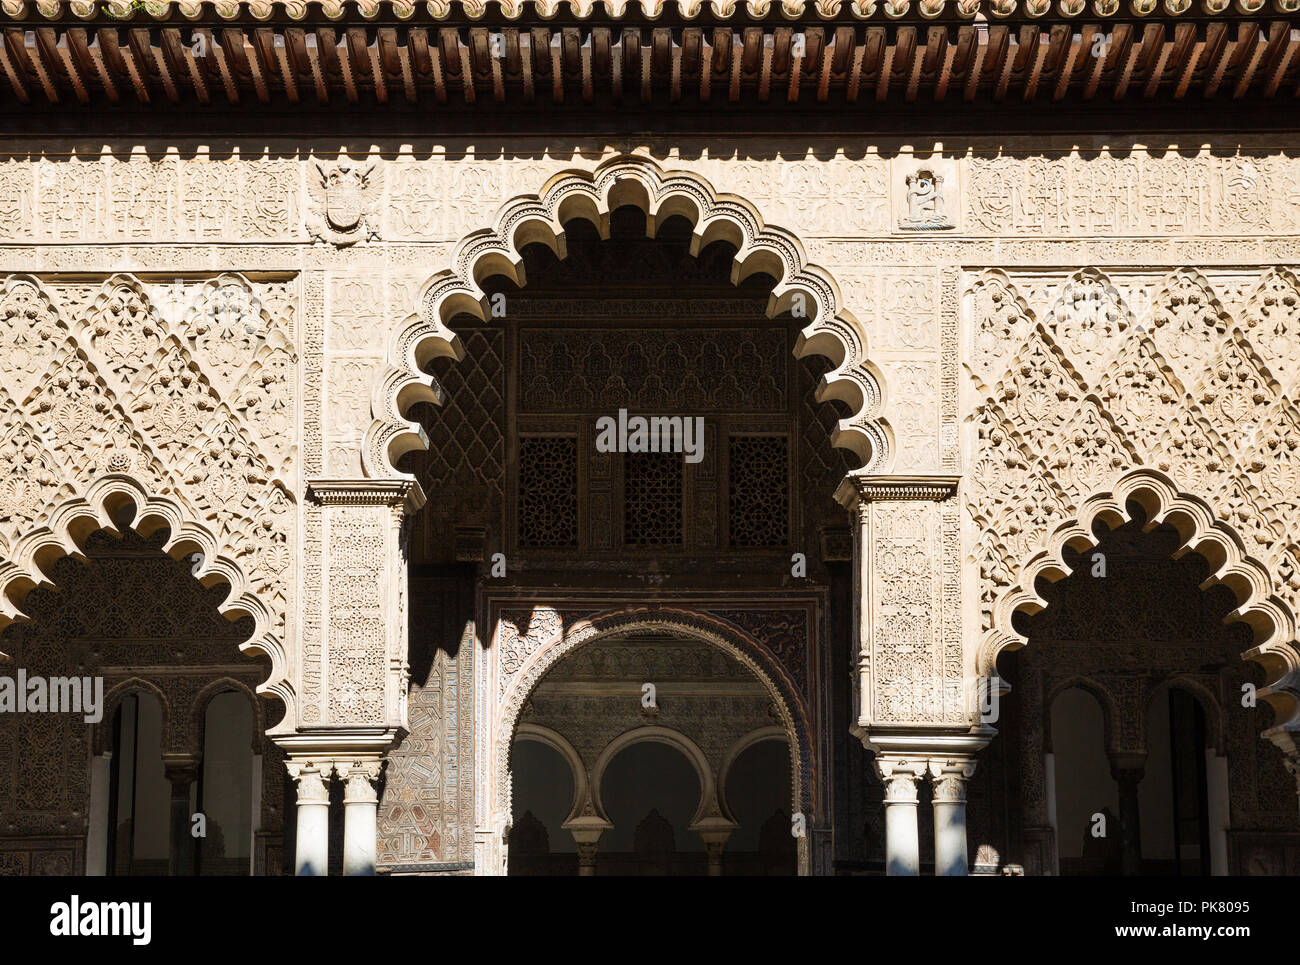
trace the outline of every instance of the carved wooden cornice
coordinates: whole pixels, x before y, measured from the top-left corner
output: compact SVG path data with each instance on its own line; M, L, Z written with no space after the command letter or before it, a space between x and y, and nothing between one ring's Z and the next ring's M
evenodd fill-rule
M476 21L495 15L516 21L528 15L541 20L565 19L658 20L667 18L723 20L806 19L902 20L911 17L933 20L945 17L972 20L981 17L1075 18L1086 14L1107 20L1157 15L1197 17L1238 14L1245 16L1295 13L1300 7L1300 0L1058 0L856 0L622 0L349 0L91 0L3 0L0 11L14 20L38 15L51 20L72 16L86 21L104 17L160 21L179 16L189 20L209 19L300 20L319 17L337 21L351 18L448 21L460 19Z
M48 105L164 108L361 107L394 110L510 105L594 109L733 104L764 108L821 103L866 109L900 99L918 105L1016 105L1035 101L1106 104L1124 100L1156 101L1296 97L1300 75L1300 0L783 0L503 0L324 0L216 0L1 0L6 42L0 44L0 104L46 110Z
M850 474L840 485L835 494L835 498L848 509L858 504L876 501L942 501L955 495L961 476L949 475L920 475L916 474L860 475Z
M425 494L417 481L407 479L314 479L308 482L308 495L323 505L378 506L402 507L412 512L417 510L425 503Z

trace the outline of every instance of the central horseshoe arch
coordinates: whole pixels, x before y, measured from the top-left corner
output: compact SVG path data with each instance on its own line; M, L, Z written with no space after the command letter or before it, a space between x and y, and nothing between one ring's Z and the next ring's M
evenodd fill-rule
M520 721L526 702L549 671L576 649L628 631L654 630L718 650L742 664L765 689L780 720L763 737L775 737L778 730L790 749L791 812L805 814L811 825L818 814L818 778L811 713L797 685L770 651L746 632L711 615L693 610L658 606L633 606L615 609L564 625L557 625L552 634L538 644L521 667L505 680L492 681L492 691L501 684L502 694L486 724L488 741L486 793L490 795L485 807L491 827L504 839L513 823L511 749L522 728ZM715 779L701 775L702 806L697 818L705 815L704 801L725 808L717 813L726 816L724 799L718 795ZM811 874L811 853L806 836L798 839L800 875ZM599 794L599 776L604 760L593 765L595 792ZM718 774L723 777L737 750L731 758L722 762ZM537 739L535 733L525 738Z
M461 360L464 350L449 321L462 312L486 321L491 308L481 283L498 274L526 287L522 249L532 243L543 243L561 260L567 256L565 224L576 219L589 222L607 240L613 210L630 205L644 212L648 237L654 237L659 224L671 217L684 216L692 225L690 253L697 256L712 242L725 241L735 248L730 280L737 285L759 271L777 278L765 309L769 319L801 307L808 321L797 340L795 356L822 355L834 365L818 385L816 401L840 400L852 413L837 423L831 442L856 454L866 472L887 472L893 462L893 431L881 414L887 401L882 373L869 359L865 328L843 306L839 288L828 272L808 262L802 244L788 230L767 226L755 206L741 197L718 193L706 179L684 171L665 172L652 159L617 155L591 171L565 171L551 178L538 194L518 196L500 208L493 227L470 234L455 247L452 267L430 278L417 297L417 311L399 323L371 401L372 420L363 440L362 469L369 479L411 478L396 467L404 453L428 447L421 427L406 415L418 402L441 402L439 388L424 367L437 356Z

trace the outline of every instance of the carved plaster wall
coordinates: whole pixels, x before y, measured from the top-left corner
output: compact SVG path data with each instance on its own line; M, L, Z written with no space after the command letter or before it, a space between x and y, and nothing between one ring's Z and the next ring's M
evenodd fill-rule
M264 688L291 705L285 641L291 638L295 610L297 355L295 344L299 295L295 277L255 282L234 272L204 276L118 273L77 278L55 273L6 275L0 282L0 447L6 455L0 490L0 586L5 596L5 624L14 618L29 586L47 581L46 569L59 555L78 551L95 527L116 528L121 504L133 505L132 524L145 533L168 529L167 552L189 561L199 581L228 583L231 592L221 606L233 618L248 613L255 623L246 647L272 659L274 675Z
M420 441L404 415L411 402L440 395L419 372L432 354L459 352L440 329L450 311L481 311L481 272L517 270L519 246L536 240L564 252L563 221L574 215L604 226L612 206L633 204L657 217L685 213L703 242L722 237L738 245L737 276L760 269L779 279L771 310L788 311L797 291L811 297L803 351L831 358L825 394L850 404L837 441L885 458L875 472L961 476L961 610L944 603L943 621L960 613L963 673L977 672L979 646L998 631L995 602L1033 584L1026 564L1127 470L1152 469L1188 498L1239 539L1250 600L1269 610L1272 630L1256 638L1276 684L1288 673L1300 576L1296 548L1295 265L1300 262L1300 161L1275 138L1115 144L1111 149L1066 148L1029 138L946 142L940 151L890 141L853 147L789 137L726 143L695 138L612 144L596 140L558 148L523 139L482 150L467 142L298 145L278 142L155 146L7 142L0 164L0 381L7 476L0 485L1 610L11 620L51 567L129 498L143 531L167 526L173 556L205 553L199 579L230 584L225 609L255 618L251 647L272 659L267 688L289 706L285 730L362 715L398 725L404 717L400 492L377 496L342 484L394 476L387 457ZM946 229L909 232L906 178L921 169L942 172ZM393 567L379 591L358 585L355 560L382 557ZM345 162L365 168L365 180L322 195L322 174ZM926 642L925 665L948 667L952 650L941 633Z
M1072 273L987 272L972 279L965 302L970 313L968 387L977 404L971 417L968 538L980 575L981 625L989 653L1018 641L1008 621L1016 605L1032 606L1032 574L1046 571L1029 563L1049 544L1049 534L1113 491L1153 501L1160 515L1178 515L1178 500L1199 501L1208 517L1198 526L1181 526L1193 548L1217 527L1224 549L1210 552L1217 579L1233 585L1232 565L1258 574L1235 584L1238 600L1256 633L1251 655L1264 661L1277 692L1269 695L1282 726L1295 727L1294 615L1298 597L1296 528L1300 520L1300 412L1292 401L1299 369L1295 348L1300 327L1300 288L1293 273L1278 266L1249 271L1177 269L1168 273L1086 269ZM1136 467L1155 469L1147 487Z

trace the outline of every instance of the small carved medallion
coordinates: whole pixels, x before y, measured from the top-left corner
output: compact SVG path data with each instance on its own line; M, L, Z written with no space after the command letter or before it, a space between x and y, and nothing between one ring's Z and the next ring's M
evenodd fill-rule
M944 199L942 189L944 178L929 169L923 168L906 176L908 213L899 222L900 230L921 231L950 229L956 227L944 212Z
M375 175L376 163L362 165L345 158L328 165L316 163L317 176L310 180L314 219L309 229L313 240L331 243L341 247L365 240L373 240L379 237L374 201L378 193L378 179Z

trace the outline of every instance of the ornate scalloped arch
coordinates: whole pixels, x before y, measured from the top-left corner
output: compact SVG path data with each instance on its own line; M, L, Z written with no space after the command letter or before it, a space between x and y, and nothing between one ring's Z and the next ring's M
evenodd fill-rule
M488 277L502 275L521 287L526 285L522 249L533 242L545 244L561 259L567 257L565 223L577 218L592 223L604 239L609 237L611 212L629 204L644 211L650 236L665 218L684 215L694 226L689 250L695 256L713 241L726 241L736 248L730 280L735 284L760 271L777 278L766 309L769 318L787 312L801 302L809 319L796 344L796 356L823 355L835 365L818 386L817 401L836 399L847 403L853 415L838 422L831 443L855 451L868 471L886 471L892 457L892 434L887 422L879 416L885 400L882 374L868 359L864 328L842 305L839 288L827 272L808 262L802 246L790 232L766 225L755 207L743 198L717 193L707 179L683 171L666 172L650 159L623 156L610 159L591 171L565 171L549 180L538 195L519 196L500 208L494 227L468 235L456 246L452 268L435 275L420 291L416 313L404 320L391 343L386 366L372 396L372 421L363 441L363 469L368 477L391 478L403 453L428 447L421 427L405 415L416 402L441 402L439 388L423 368L433 357L463 358L463 348L448 322L462 312L486 320L490 303L480 284Z
M664 608L636 607L608 612L574 624L557 637L540 646L511 683L498 706L494 728L495 742L492 758L495 769L496 812L503 828L510 823L507 816L512 796L509 755L524 704L546 673L558 662L579 647L619 631L649 629L672 633L716 647L740 662L766 687L780 715L780 725L791 749L792 809L809 815L815 812L815 776L812 769L812 748L809 721L792 682L782 668L751 636L708 615Z
M1001 593L993 605L993 626L981 643L978 656L979 673L990 676L996 672L997 657L1004 650L1021 648L1028 641L1011 626L1015 612L1036 613L1047 605L1033 588L1040 577L1055 583L1072 572L1064 560L1065 547L1084 553L1099 544L1092 527L1098 520L1111 530L1131 520L1126 504L1136 502L1146 512L1148 529L1167 522L1177 530L1182 544L1178 556L1194 551L1207 559L1212 574L1202 588L1222 584L1232 591L1239 605L1227 619L1245 623L1253 630L1253 646L1241 655L1264 666L1268 681L1257 693L1273 707L1277 722L1268 735L1277 739L1300 728L1300 650L1297 646L1295 618L1285 603L1272 592L1273 581L1265 565L1247 553L1241 537L1225 523L1217 519L1207 503L1180 490L1169 477L1153 469L1136 469L1123 474L1109 491L1097 493L1083 501L1075 518L1056 527L1047 540L1047 547L1031 556L1021 567L1019 582Z
M294 692L288 678L288 659L284 644L273 631L274 616L270 608L253 592L251 582L235 560L220 553L219 537L206 527L190 520L181 504L173 498L151 494L141 483L127 475L112 474L99 477L79 496L62 501L48 513L46 524L29 531L16 540L7 559L0 563L0 629L26 618L23 608L27 595L38 586L51 584L52 566L66 555L84 559L83 549L89 537L98 530L120 533L116 520L125 506L135 508L131 527L146 538L164 527L170 535L162 550L178 561L190 559L195 552L202 554L202 561L194 575L206 588L221 583L229 586L229 594L217 609L230 620L252 617L255 629L249 640L239 646L243 653L266 657L272 665L269 679L258 687L257 693L275 695L287 708L282 724L296 721Z

